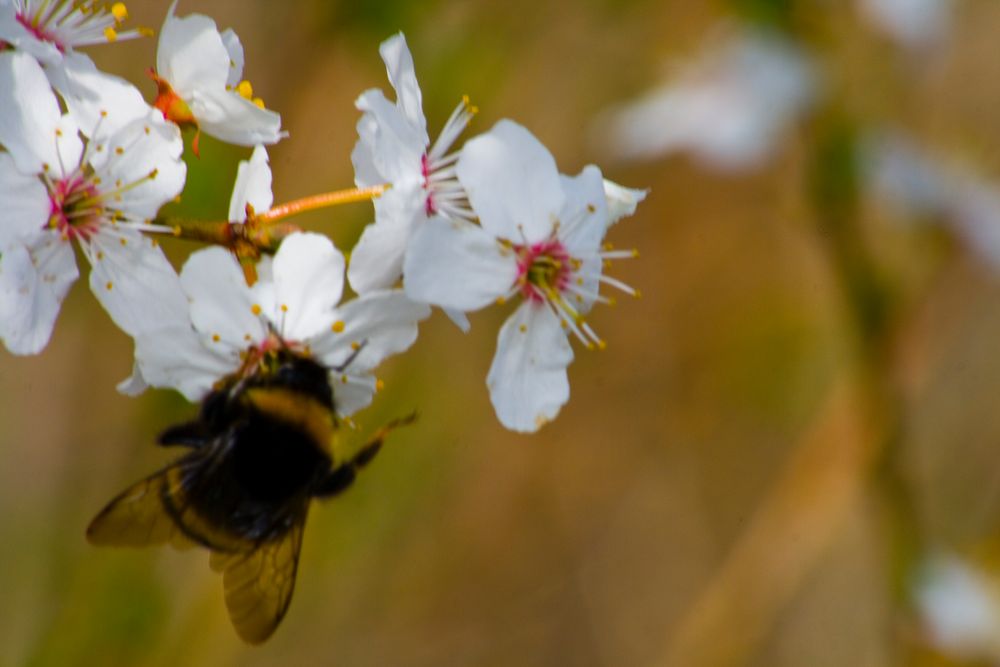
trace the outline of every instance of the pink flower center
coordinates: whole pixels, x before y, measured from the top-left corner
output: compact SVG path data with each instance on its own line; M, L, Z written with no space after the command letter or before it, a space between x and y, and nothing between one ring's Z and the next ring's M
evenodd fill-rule
M77 174L56 182L51 185L49 194L50 204L49 226L60 231L64 237L69 239L78 238L86 241L97 231L104 211L99 193L96 186Z
M424 180L423 187L426 193L425 206L425 211L427 216L432 216L437 212L437 208L433 199L433 190L431 186L430 175L431 174L430 161L426 153L421 158L421 170Z
M32 22L32 17L20 13L16 13L15 17L18 23L19 23L34 36L39 40L51 43L61 52L65 52L65 47L57 40L56 36L45 31L42 26Z
M573 259L560 241L556 239L552 239L529 245L514 245L517 254L518 268L517 282L525 299L538 303L542 302L554 292L562 293L571 282L573 270Z

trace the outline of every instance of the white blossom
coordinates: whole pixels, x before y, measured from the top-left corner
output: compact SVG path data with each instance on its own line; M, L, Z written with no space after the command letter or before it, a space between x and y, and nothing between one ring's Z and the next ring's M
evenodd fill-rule
M909 48L920 48L930 46L940 41L949 29L952 0L857 0L858 9L868 21L902 46Z
M605 344L584 319L594 302L612 302L598 291L602 283L636 295L633 289L601 273L604 261L635 256L634 251L616 251L601 245L612 219L600 170L589 165L576 177L561 176L551 155L523 126L501 120L491 131L466 143L457 164L457 174L482 225L435 216L415 231L404 263L404 287L412 299L468 312L518 296L523 300L501 329L496 353L486 381L500 422L512 430L533 431L555 417L570 395L566 369L574 354L566 336L573 335L589 348L603 348ZM630 212L645 193L609 185L616 201L616 217Z
M931 642L938 648L950 656L964 660L986 660L991 664L1000 665L1000 585L997 580L954 555L948 554L937 554L927 560L921 570L915 593L916 600Z
M182 188L187 170L180 158L182 146L177 128L163 122L155 112L130 122L105 139L82 142L73 118L63 114L40 66L29 54L19 51L0 52L0 141L8 150L0 155L0 209L6 213L0 229L0 337L13 353L36 354L47 344L63 298L78 275L72 245L75 241L91 264L90 288L118 326L131 335L184 312L184 301L178 298L177 276L159 248L142 234L163 204L176 196Z
M613 156L624 159L652 159L678 152L689 152L712 167L723 169L743 169L755 166L770 156L786 128L809 107L815 96L817 85L815 70L800 47L774 34L747 32L732 35L720 44L713 44L695 61L680 69L678 74L641 98L609 112L595 127L596 140Z
M175 388L193 402L202 399L221 378L251 371L264 353L280 348L310 357L329 369L337 415L348 416L369 404L379 384L372 371L384 358L407 349L417 337L417 322L430 314L427 306L413 303L399 290L376 291L338 306L343 290L344 258L327 237L312 233L297 233L285 238L273 260L265 258L257 265L258 281L248 287L242 269L229 251L216 246L193 253L181 271L181 284L190 304L190 322L166 327L136 337L136 359L144 377L152 386Z
M457 106L436 141L431 146L422 109L421 92L415 75L412 57L402 34L397 34L381 44L380 51L397 98L395 104L388 101L380 89L364 91L355 104L364 113L357 126L359 139L352 153L357 186L369 187L387 184L391 187L374 201L376 221L366 227L351 256L348 278L353 289L359 293L395 285L402 272L403 260L410 237L414 230L431 216L438 215L453 219L473 219L464 190L454 175L458 152L447 153L476 111L465 99Z
M174 13L177 3L173 0L159 36L155 77L159 90L155 106L162 111L164 117L183 126L192 126L222 141L239 145L273 144L288 134L281 131L280 115L265 108L262 99L254 96L250 82L241 79L244 60L243 50L237 35L230 29L220 34L213 19L198 13L178 18Z
M146 32L142 30L121 31L120 27L127 15L126 4L119 2L107 6L96 3L77 0L0 0L0 44L5 43L28 53L45 65L58 65L66 55L72 54L77 47L111 42L138 37Z
M870 135L862 142L861 159L864 174L873 193L899 206L908 214L939 222L950 228L972 251L995 269L1000 270L1000 188L969 167L936 158L916 145L909 139L897 133L881 132Z

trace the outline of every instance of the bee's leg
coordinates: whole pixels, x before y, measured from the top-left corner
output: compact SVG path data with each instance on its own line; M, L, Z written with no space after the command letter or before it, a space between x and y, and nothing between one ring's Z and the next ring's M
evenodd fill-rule
M416 417L415 413L406 417L394 420L379 429L366 444L362 446L354 456L334 468L313 494L318 497L328 497L336 495L343 491L351 485L355 479L358 471L372 460L381 448L386 437L393 429L412 423Z
M198 420L187 422L169 427L161 433L157 439L157 444L164 446L180 446L189 447L195 449L201 448L211 438L206 431L203 421Z

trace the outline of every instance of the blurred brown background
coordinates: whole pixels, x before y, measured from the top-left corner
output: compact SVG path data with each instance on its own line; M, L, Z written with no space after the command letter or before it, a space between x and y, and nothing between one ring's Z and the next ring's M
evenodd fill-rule
M359 419L367 429L416 408L421 419L396 435L349 493L310 512L293 606L275 636L260 649L243 646L228 625L219 577L210 572L204 552L96 549L83 540L86 523L116 493L174 456L151 445L156 432L197 409L163 390L129 400L113 388L131 369L131 347L80 283L71 291L49 348L38 358L0 357L0 665L712 665L805 666L944 664L899 594L895 532L916 530L921 545L989 555L1000 520L1000 355L1000 275L940 228L912 226L895 210L862 196L856 214L867 254L892 302L888 353L871 367L857 351L854 316L808 186L818 111L787 128L771 161L751 171L719 174L681 155L636 164L610 160L594 143L592 121L605 109L653 88L673 63L699 53L720 19L733 21L745 3L633 0L465 2L182 1L178 13L202 12L237 30L248 54L245 74L292 135L270 150L276 202L353 185L354 97L373 85L390 92L377 50L380 40L404 29L414 57L432 137L464 93L481 108L466 138L509 116L527 126L551 149L564 173L594 161L617 183L652 189L646 202L608 237L618 246L640 248L640 260L616 263L611 274L643 290L643 299L596 310L589 321L610 345L604 353L577 352L570 370L572 398L555 422L529 438L504 431L492 413L484 381L505 310L478 313L467 336L437 313L410 352L385 366L386 389ZM858 123L896 123L935 149L1000 177L1000 62L996 50L1000 5L992 0L956 0L950 37L921 54L906 54L864 22L850 3L802 2L796 13L837 96L835 107ZM188 186L178 211L208 217L225 215L237 161L250 153L202 138L202 160L190 162ZM155 39L89 49L102 66L154 92L142 71L154 63ZM372 212L360 204L302 219L349 249ZM886 506L882 471L886 456L909 499L902 519ZM167 2L131 2L131 23L159 27ZM868 396L884 381L897 404L890 411ZM192 247L176 244L169 249L179 262Z

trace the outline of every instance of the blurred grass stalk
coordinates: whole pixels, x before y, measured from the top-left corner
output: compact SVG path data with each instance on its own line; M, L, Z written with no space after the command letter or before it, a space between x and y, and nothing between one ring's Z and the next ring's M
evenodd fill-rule
M915 620L910 593L915 572L925 548L910 488L902 468L903 406L893 350L905 323L889 286L867 246L859 215L858 126L848 113L839 107L837 90L830 90L807 129L808 187L820 242L826 248L830 270L841 289L841 300L851 333L852 365L842 370L784 468L719 570L668 639L662 664L689 667L745 664L755 656L780 615L838 535L851 511L870 493L879 507L892 623L885 651L893 664L911 664L915 650L910 641ZM736 11L749 21L801 38L809 32L797 19L793 0L731 0Z

